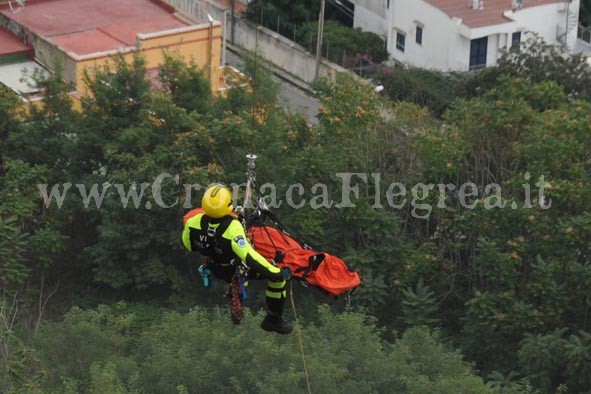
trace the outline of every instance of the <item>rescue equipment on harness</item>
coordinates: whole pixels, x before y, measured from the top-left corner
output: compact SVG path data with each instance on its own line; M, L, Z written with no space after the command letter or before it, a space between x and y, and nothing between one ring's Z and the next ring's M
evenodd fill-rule
M360 276L341 259L329 253L317 251L304 242L300 242L290 235L271 212L266 210L260 212L253 223L248 226L247 233L252 245L260 254L280 267L285 267L290 269L293 278L298 280L307 285L320 289L327 294L333 296L339 296L351 292L361 284ZM271 221L274 227L265 223L266 219Z
M246 280L246 269L244 266L240 265L233 276L230 286L231 308L231 318L234 324L239 324L244 317L243 307L243 303L247 298L246 290L245 286Z
M274 262L279 268L288 268L290 272L290 277L307 286L317 288L327 295L334 296L345 295L349 307L349 296L355 289L361 285L361 277L341 259L327 252L319 251L313 248L307 243L290 234L285 227L272 212L268 210L261 198L257 196L253 213L245 216L246 211L242 210L240 214L249 239L255 250L268 260ZM212 257L216 252L216 243L231 221L236 219L235 214L227 216L213 232L209 233L206 240L199 240L203 246L207 250L206 255ZM248 170L247 195L252 197L252 190L255 186L254 160L256 160L256 155L248 155ZM189 211L183 218L183 222L204 211L203 207ZM209 220L205 214L202 219L201 228L208 228ZM250 203L246 199L245 207ZM204 267L210 272L209 267ZM211 283L209 278L206 283Z
M212 273L210 269L208 268L206 264L203 264L199 266L198 271L203 281L204 287L209 287L212 285L211 278Z
M267 207L261 197L257 195L254 211L246 217L246 210L240 211L247 234L254 249L267 259L281 268L288 268L292 278L297 280L306 285L320 289L327 295L336 296L345 295L347 304L349 307L351 293L362 284L359 275L341 259L327 252L320 252L288 233L285 228ZM256 185L255 161L257 156L252 153L247 156L247 189L245 195L245 206L250 203L252 192Z

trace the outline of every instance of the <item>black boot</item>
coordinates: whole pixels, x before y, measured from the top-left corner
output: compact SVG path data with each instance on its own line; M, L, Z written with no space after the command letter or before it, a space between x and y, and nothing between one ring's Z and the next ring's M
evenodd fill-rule
M282 334L290 334L294 328L279 316L275 316L268 314L262 322L261 327L262 329L268 331L273 331Z

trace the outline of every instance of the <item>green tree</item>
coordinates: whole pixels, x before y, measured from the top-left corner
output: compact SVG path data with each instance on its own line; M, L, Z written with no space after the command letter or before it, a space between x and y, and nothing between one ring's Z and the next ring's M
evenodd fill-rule
M306 389L296 335L286 338L265 334L258 326L263 315L249 313L241 326L233 328L226 311L197 308L186 314L168 312L148 326L138 325L138 317L127 306L120 304L111 308L102 306L95 310L71 309L63 322L48 324L36 339L42 365L49 376L43 388L51 392L68 387L95 392L141 392L146 390L156 393L193 392L278 392L298 393ZM374 322L366 316L352 313L336 314L327 308L318 308L318 324L303 326L302 336L305 340L305 353L312 390L323 392L339 392L352 389L362 393L389 392L493 393L458 354L446 349L435 335L424 329L411 329L394 343L383 343ZM240 364L249 368L236 368Z
M587 120L582 114L588 106L588 101L570 100L559 84L554 82L534 83L528 79L503 77L498 80L499 85L474 99L457 101L445 115L445 129L418 137L421 181L441 184L474 181L482 194L487 185L495 183L503 187L497 203L510 204L505 208L486 209L484 204L496 201L478 197L472 210L461 207L455 194L446 195L446 209L430 217L427 224L423 221L412 224L416 235L425 241L435 239L439 247L432 258L440 267L441 288L431 280L429 284L435 291L455 295L441 306L447 316L464 315L461 341L469 358L478 361L480 370L490 371L502 365L502 372L506 373L519 368L516 352L524 332L545 334L564 327L577 330L586 325L587 293L581 286L588 282L587 253L588 227L587 202L580 193L586 193L589 185L584 173L588 170L582 150L588 145ZM542 174L549 184L540 186L546 191L546 200L537 198ZM548 198L552 198L552 209L542 209ZM454 322L443 319L446 326L455 331ZM536 193L528 196L524 184ZM535 380L535 385L549 387L546 383ZM464 303L466 310L456 309L456 305ZM554 388L562 381L555 380Z
M0 164L0 177L4 172L4 158L8 151L6 144L10 132L12 132L21 126L18 120L18 114L22 108L17 96L7 88L0 86Z
M61 181L68 172L71 164L70 158L73 152L72 146L77 130L80 118L79 114L72 109L71 86L63 82L61 67L58 63L55 73L46 75L38 72L30 76L33 82L43 95L40 105L31 105L25 122L17 122L19 115L13 113L7 115L13 127L7 136L5 144L11 158L22 160L33 165L43 165L52 170L53 174L52 180ZM20 123L18 127L14 127L15 122Z
M466 77L456 74L447 74L432 70L413 68L393 67L395 68L384 68L373 77L373 79L381 82L384 87L384 91L390 99L396 102L401 101L414 103L421 106L429 108L437 117L442 115L462 92L460 87L462 80Z
M158 76L160 81L166 90L170 95L172 100L178 107L183 108L190 112L195 111L202 113L206 113L211 101L211 90L209 81L205 76L204 70L199 69L195 62L191 61L188 65L183 59L164 53L164 62L161 66Z
M424 325L425 326L434 325L440 322L440 319L433 317L437 312L437 301L429 287L424 284L423 278L420 278L416 285L416 289L408 288L403 290L402 295L402 310L404 322L410 326Z
M323 38L322 55L332 61L340 64L346 67L352 67L361 64L365 65L369 64L380 63L388 59L388 53L386 49L386 44L382 37L372 32L365 32L358 28L349 27L335 20L326 20L324 25ZM299 32L298 39L298 43L306 48L313 42L312 52L316 53L316 43L318 31L318 22L310 22L303 25Z
M587 100L591 100L591 78L590 67L584 55L580 53L574 55L569 53L566 48L547 43L539 36L533 35L522 44L519 51L505 51L499 59L497 66L484 69L461 80L460 89L464 91L463 95L470 97L484 93L497 85L498 79L502 76L507 76L526 78L536 82L555 82L566 92L569 97Z

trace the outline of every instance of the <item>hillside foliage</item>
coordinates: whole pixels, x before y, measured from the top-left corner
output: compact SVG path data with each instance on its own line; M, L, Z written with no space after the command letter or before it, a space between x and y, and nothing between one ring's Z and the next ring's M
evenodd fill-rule
M306 387L296 333L286 338L268 334L258 328L264 303L264 288L255 283L249 291L247 319L240 327L231 327L222 283L204 289L197 272L199 257L185 252L180 241L182 217L190 207L198 207L203 190L188 190L183 184L244 183L245 156L254 147L257 154L257 180L275 184L277 198L284 199L292 184L301 183L303 206L297 210L284 203L274 211L289 228L319 248L341 256L362 275L363 286L353 294L353 308L294 284L295 298L313 392L488 393L585 393L591 385L589 310L591 303L591 157L591 106L586 79L590 70L580 58L561 60L549 54L544 68L534 59L548 49L541 44L504 59L498 67L458 78L443 106L427 107L399 98L393 102L375 94L372 88L344 76L318 84L321 107L318 126L311 126L301 114L289 114L277 102L278 90L267 73L257 69L257 90L238 86L223 96L212 96L200 70L169 55L159 77L165 91L154 91L145 77L145 64L140 57L128 64L121 59L85 78L92 95L83 101L81 112L72 110L68 88L57 74L38 82L46 95L41 105L29 112L11 95L2 95L0 106L0 391L9 393L94 392L99 393L302 392ZM466 200L457 191L441 193L438 185L469 183L475 191ZM343 173L355 173L348 182L358 187L356 194L345 191ZM353 207L339 207L349 197ZM252 74L253 62L246 62L247 73ZM566 77L551 74L560 68Z

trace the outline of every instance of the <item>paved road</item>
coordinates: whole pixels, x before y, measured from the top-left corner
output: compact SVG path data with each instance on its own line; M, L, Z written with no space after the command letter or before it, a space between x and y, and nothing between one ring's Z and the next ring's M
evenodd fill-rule
M318 124L317 116L319 108L319 104L318 100L312 97L302 90L274 75L273 80L280 86L279 98L280 102L285 108L293 113L297 112L306 115L310 124ZM227 51L226 54L226 62L239 69L242 69L243 65L243 60L233 52Z

